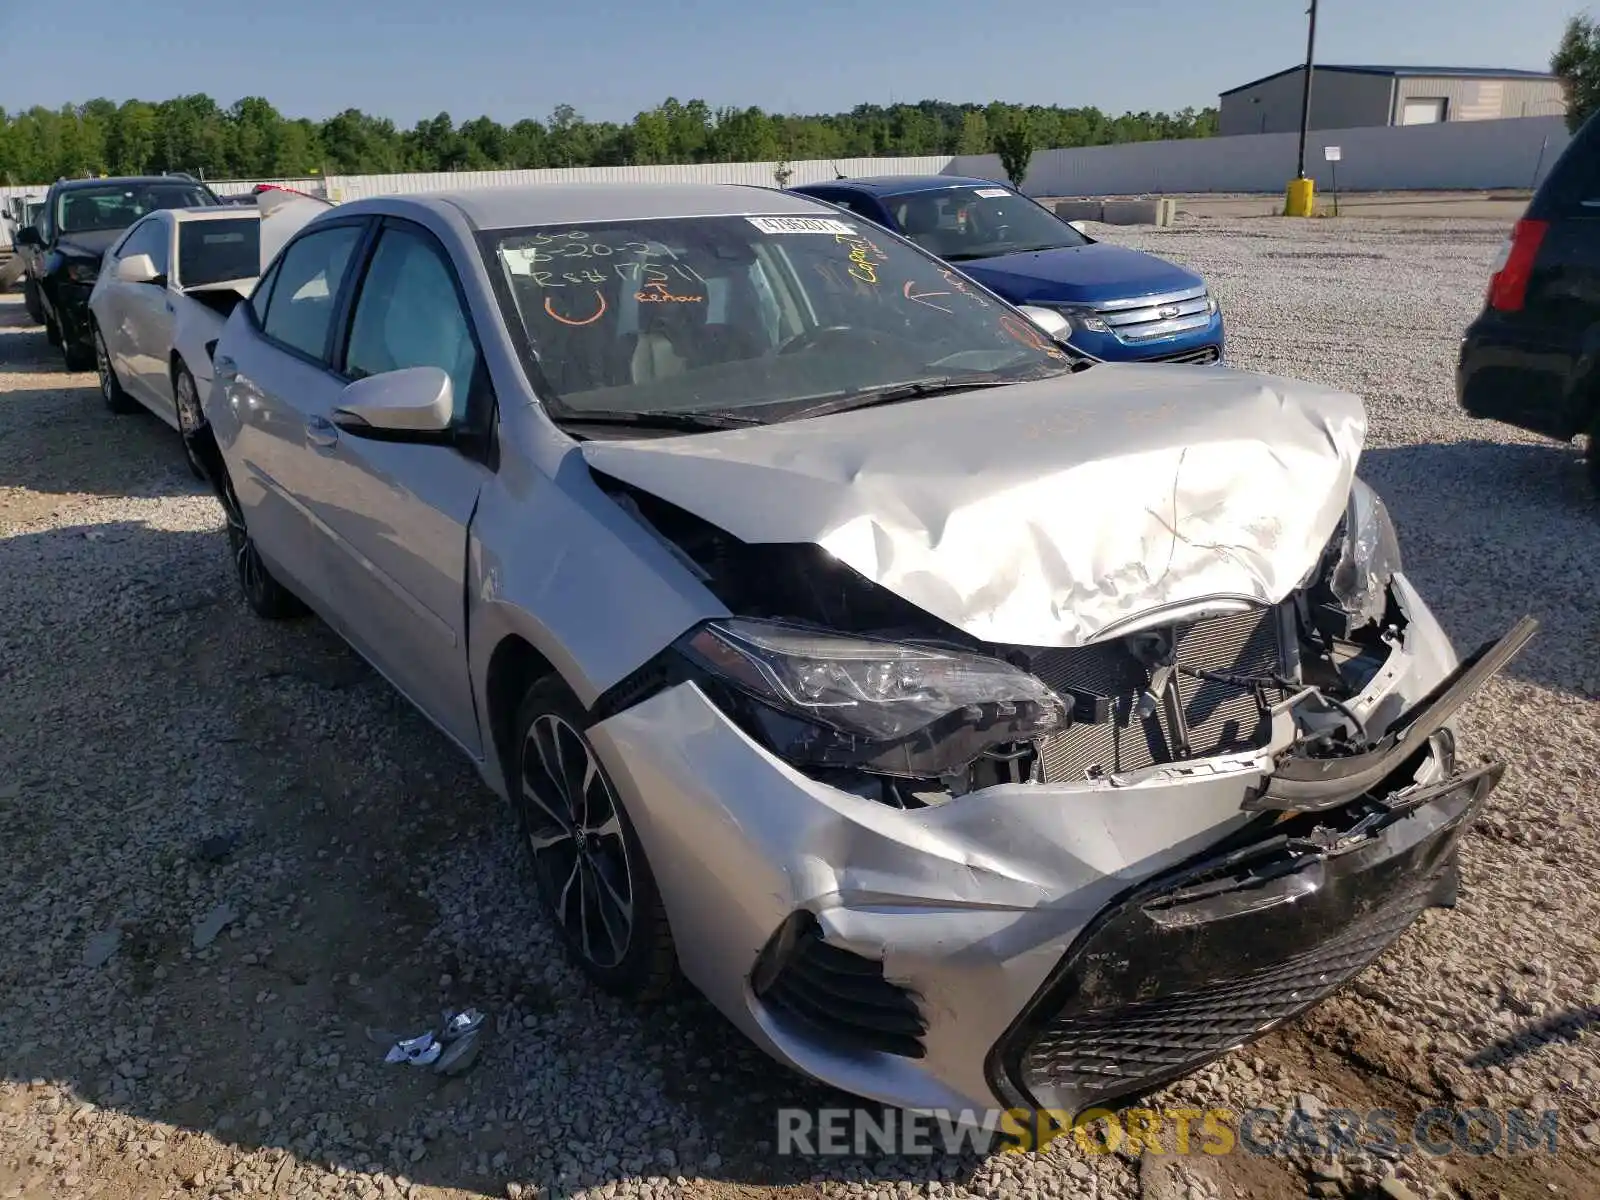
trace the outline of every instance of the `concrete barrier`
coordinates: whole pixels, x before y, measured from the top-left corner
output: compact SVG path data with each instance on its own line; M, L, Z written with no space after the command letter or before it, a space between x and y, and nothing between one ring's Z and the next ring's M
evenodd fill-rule
M1104 202L1102 221L1107 224L1116 225L1158 225L1164 210L1161 201L1154 199L1142 200L1108 200Z
M1103 202L1099 200L1068 200L1055 202L1054 213L1064 221L1089 221L1100 222L1103 218Z

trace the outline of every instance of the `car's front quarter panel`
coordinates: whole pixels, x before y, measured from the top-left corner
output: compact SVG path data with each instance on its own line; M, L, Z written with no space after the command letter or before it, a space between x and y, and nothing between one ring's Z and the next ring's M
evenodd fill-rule
M489 667L497 648L507 638L520 638L545 658L586 707L700 621L728 615L726 610L665 547L599 488L573 442L549 475L520 455L507 440L502 442L501 470L482 494L472 526L469 571L469 647L474 688L481 714L490 712ZM499 763L486 763L492 785L497 782Z
M992 786L933 807L905 812L814 781L754 743L693 684L684 682L596 725L589 731L634 820L662 891L684 974L749 1036L780 1059L849 1092L906 1107L992 1108L999 1101L985 1071L989 1052L1031 1000L1090 921L1126 890L1202 853L1248 819L1242 806L1271 761L1249 752L1128 780ZM927 1025L924 1059L842 1052L768 1010L752 992L751 969L779 925L797 909L814 913L829 944L884 963L885 977L917 994ZM1377 730L1421 699L1457 665L1449 640L1402 576L1395 592L1410 621L1403 645L1352 707ZM1425 783L1442 775L1432 759L1419 777Z
M838 1087L903 1106L986 1106L995 1102L982 1074L985 1054L1091 916L1127 885L1206 847L1243 818L1238 801L1259 773L1249 769L1199 783L1187 778L1136 788L1004 785L929 809L906 813L812 781L755 745L692 684L684 683L592 728L591 735L624 796L662 890L684 972L716 1005L767 1050ZM748 975L759 951L790 912L803 908L816 912L831 942L885 963L885 975L919 992L929 1023L926 1058L917 1064L887 1056L842 1057L774 1023L749 992Z

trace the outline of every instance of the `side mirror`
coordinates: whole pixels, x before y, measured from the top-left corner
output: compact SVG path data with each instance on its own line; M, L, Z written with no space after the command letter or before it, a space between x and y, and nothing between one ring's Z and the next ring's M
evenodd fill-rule
M116 278L121 282L133 284L147 284L158 280L160 276L153 259L147 254L137 254L119 260L115 272Z
M332 415L333 423L341 429L354 435L385 440L435 442L447 440L451 431L454 401L452 383L449 374L435 366L417 366L364 377L348 385L341 395Z
M18 229L13 240L15 247L25 247L38 248L43 246L43 240L39 231L36 227L29 225Z
M1067 318L1055 310L1036 306L1025 305L1019 307L1019 311L1040 329L1054 340L1060 342L1067 341L1071 331L1071 325Z

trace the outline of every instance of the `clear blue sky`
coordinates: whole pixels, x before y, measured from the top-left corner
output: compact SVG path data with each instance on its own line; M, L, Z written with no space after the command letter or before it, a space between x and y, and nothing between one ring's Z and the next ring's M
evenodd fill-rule
M0 0L0 43L11 49L0 72L0 105L12 111L97 97L161 99L188 92L207 92L225 105L244 95L264 95L287 115L323 118L349 106L409 124L444 110L460 121L485 113L501 121L546 116L557 103L571 103L587 118L624 120L669 96L779 111L830 112L862 103L937 99L1097 106L1111 113L1206 106L1220 91L1303 59L1307 0L768 0L316 0L75 0L65 6ZM1583 0L1322 0L1318 61L1545 68L1565 19Z

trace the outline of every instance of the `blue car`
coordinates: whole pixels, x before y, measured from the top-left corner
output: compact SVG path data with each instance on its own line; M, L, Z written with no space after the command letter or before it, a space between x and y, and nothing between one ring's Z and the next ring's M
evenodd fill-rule
M1052 309L1069 319L1071 346L1106 361L1213 363L1221 360L1225 346L1223 317L1203 278L1188 269L1141 252L1096 241L1011 187L981 179L944 176L884 176L796 186L788 190L826 201L908 238L1012 303Z

